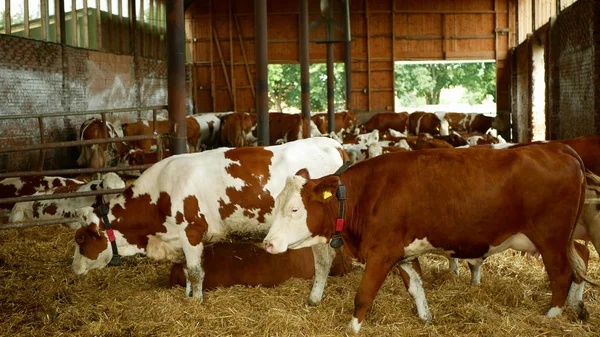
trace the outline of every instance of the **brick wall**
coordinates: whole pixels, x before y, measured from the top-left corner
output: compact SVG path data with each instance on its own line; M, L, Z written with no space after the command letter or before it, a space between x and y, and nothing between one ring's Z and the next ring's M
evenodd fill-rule
M167 67L165 61L80 49L4 35L0 35L0 98L3 103L0 107L0 116L13 115L26 115L67 111L81 111L167 104ZM0 122L0 147L14 146L39 143L40 139L37 119L21 119ZM47 118L45 135L48 142L71 140L75 140L81 122L87 118L82 116ZM0 155L0 171L10 171L36 169L38 156L36 152ZM44 169L65 168L74 167L78 152L76 148L48 150ZM136 118L130 114L110 116L110 120ZM189 111L191 111L191 99L187 99Z

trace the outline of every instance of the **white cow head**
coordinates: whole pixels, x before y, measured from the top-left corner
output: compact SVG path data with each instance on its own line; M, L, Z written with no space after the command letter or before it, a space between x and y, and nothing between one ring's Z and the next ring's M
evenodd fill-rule
M330 212L327 212L326 207L337 207L335 192L339 183L339 178L335 176L328 176L311 181L307 171L303 169L294 176L288 177L284 188L276 199L273 212L273 223L264 241L264 246L266 251L273 254L282 253L288 249L298 249L329 241L335 231L335 218L329 219Z

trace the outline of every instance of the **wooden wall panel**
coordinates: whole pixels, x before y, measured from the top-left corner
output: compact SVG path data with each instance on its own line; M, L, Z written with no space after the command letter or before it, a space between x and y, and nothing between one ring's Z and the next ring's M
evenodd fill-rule
M425 1L421 0L350 0L351 15L352 97L350 104L357 112L370 111L382 111L394 106L394 77L393 62L403 60L485 59L501 61L506 60L508 50L516 44L516 0L476 0L472 1L452 0ZM192 21L192 28L187 37L194 42L192 49L197 111L205 111L209 108L228 112L234 108L231 96L235 96L237 111L254 111L253 81L248 81L248 70L254 77L254 10L252 1L238 0L196 1L186 13L187 19ZM269 63L298 63L298 2L268 0L268 13ZM310 63L321 63L326 61L326 45L310 42ZM320 19L319 0L309 0L309 22ZM212 28L216 29L227 74L223 72L221 61L212 32ZM342 62L344 49L342 44L334 44L334 62ZM229 13L230 6L240 28L239 32ZM499 88L503 100L509 88ZM236 95L230 93L225 76L231 81L229 85ZM524 0L530 7L532 0ZM210 103L197 101L211 99ZM234 65L233 75L231 69L231 61ZM244 48L240 46L240 35Z

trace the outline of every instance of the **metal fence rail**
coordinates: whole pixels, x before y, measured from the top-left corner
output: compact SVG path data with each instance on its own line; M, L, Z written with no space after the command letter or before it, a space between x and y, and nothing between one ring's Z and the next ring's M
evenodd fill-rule
M0 179L12 177L23 177L47 175L72 175L94 173L116 172L142 170L148 168L153 164L96 168L83 168L48 170L44 172L43 167L45 156L45 151L49 149L100 144L145 140L156 140L159 153L159 159L162 158L162 137L157 133L156 126L158 110L167 110L167 105L145 107L84 111L75 111L43 114L0 116L0 121L28 119L38 118L38 125L40 133L40 144L34 144L15 147L0 148L0 154L40 150L38 170L34 171L28 171L0 173ZM106 134L109 135L106 124L106 114L139 112L152 110L153 135L129 136L89 140L66 141L47 143L45 135L44 118L71 116L101 115ZM59 199L122 193L126 189L107 189L98 191L76 192L8 198L0 198L0 204ZM29 221L6 224L0 223L0 230L25 228L29 227L70 223L80 221L80 217Z

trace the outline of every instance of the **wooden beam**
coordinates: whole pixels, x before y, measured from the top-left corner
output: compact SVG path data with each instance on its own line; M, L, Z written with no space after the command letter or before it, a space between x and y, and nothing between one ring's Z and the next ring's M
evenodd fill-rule
M78 32L77 25L77 19L76 4L76 0L72 0L72 6L71 15L72 15L71 19L73 34L72 32L73 46L79 46Z
M102 31L101 10L101 5L100 0L96 0L96 21L97 29L96 27L97 35L97 42L98 50L102 50Z
M84 44L84 48L89 48L89 28L88 9L88 5L87 1L83 1L83 31L84 37L83 35Z
M10 35L11 33L11 19L10 14L11 10L10 5L10 0L5 0L5 14L4 12L5 18L5 31L7 35ZM58 0L57 3L58 5Z
M152 58L152 57L156 57L154 55L154 48L153 48L155 37L155 22L156 24L154 6L155 0L150 0L149 20L150 32L149 47L149 51L148 56Z
M498 0L494 0L494 12L495 10L494 19L494 32L495 36L494 40L494 57L497 62L498 59L498 50L499 46L498 39L499 36L498 31L498 15L497 11L498 7Z
M213 58L214 51L213 48L213 19L212 0L209 0L209 9L210 15L209 22L210 40L211 38L210 47L210 60L211 82L211 89L212 102L213 112L216 112L216 88L215 74Z
M29 2L30 1L26 0L24 2L24 20L23 25L24 23L24 29L23 33L25 38L29 38Z
M233 104L233 111L237 111L236 92L235 74L234 70L233 61L233 34L232 23L233 19L232 10L232 0L229 0L229 38L230 60L230 66L231 80Z
M48 5L47 0L41 0L40 2L41 22L41 38L44 42L48 39L47 36L48 32L47 31L48 16L47 3Z
M221 66L223 71L224 78L226 82L231 102L233 102L233 96L232 89L224 58L220 45L218 41L218 34L216 30L216 27L213 27L213 35L214 35L218 53L221 62Z
M108 51L114 52L115 50L114 46L113 45L113 29L112 24L113 26L112 19L112 15L113 17L112 10L112 0L107 0L108 10L108 21L107 25L108 31L108 44L109 46ZM140 1L143 3L143 0Z
M371 60L370 59L370 49L369 26L369 13L368 6L369 0L364 0L365 12L366 34L367 35L366 39L367 47L366 45L367 59L367 88L368 110L370 113L371 109L371 91L370 64Z
M122 0L118 0L118 8L119 24L118 35L119 39L118 43L119 47L119 52L123 54L124 52L124 47L122 35L123 29L123 19L122 4Z
M256 98L256 95L254 86L252 76L250 72L249 66L244 44L241 33L241 31L236 13L234 12L233 14L240 44L245 67L248 79L248 81L252 90L253 99L254 98Z
M139 55L141 56L145 56L145 27L144 6L144 0L140 0L140 8L139 12L140 22L140 37L141 35L140 42L140 48Z
M391 0L392 7L391 18L392 40L391 39L392 47L392 51L391 74L392 78L393 90L392 101L393 111L395 111L396 95L396 89L395 66L395 43L396 39L395 22L395 14L396 8L395 4L396 2L395 0Z
M448 36L446 29L446 15L441 13L442 38L442 54L444 59L446 59L447 46L447 34Z

